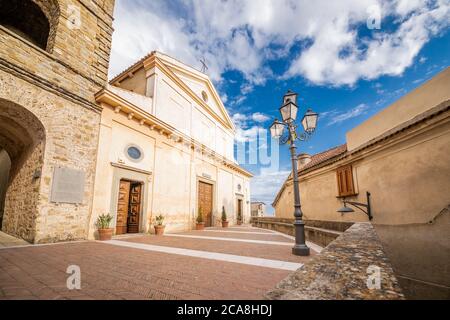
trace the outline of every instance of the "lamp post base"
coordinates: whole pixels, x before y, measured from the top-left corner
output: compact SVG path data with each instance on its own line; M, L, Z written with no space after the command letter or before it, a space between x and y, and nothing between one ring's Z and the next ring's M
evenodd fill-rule
M295 244L293 248L292 249L292 253L293 255L302 256L309 256L310 254L310 248L306 245L305 232L305 222L300 219L296 215L296 220L294 221L295 235Z
M292 253L293 255L302 256L309 256L310 254L310 248L305 245L295 245L292 249Z

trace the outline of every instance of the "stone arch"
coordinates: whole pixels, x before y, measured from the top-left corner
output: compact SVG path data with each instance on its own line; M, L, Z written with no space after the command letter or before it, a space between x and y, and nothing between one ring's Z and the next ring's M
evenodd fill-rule
M49 52L53 50L60 13L59 5L57 0L24 0L18 1L0 0L0 24L17 34L28 41Z
M33 243L35 235L35 224L38 211L38 204L40 193L40 174L43 168L46 134L45 129L42 123L32 112L17 104L0 98L0 152L3 156L0 165L0 173L3 173L3 180L7 184L1 188L6 190L2 205L3 210L1 220L2 231L12 235L20 237ZM7 157L9 161L9 172L5 173L8 168ZM4 174L8 175L6 180ZM6 152L8 157L4 156Z

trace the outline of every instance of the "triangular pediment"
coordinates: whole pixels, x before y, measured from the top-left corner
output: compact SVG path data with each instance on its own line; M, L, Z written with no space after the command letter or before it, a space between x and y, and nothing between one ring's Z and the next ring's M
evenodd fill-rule
M212 113L216 117L220 118L221 122L229 129L235 130L235 127L219 95L211 81L207 76L191 68L180 63L175 64L171 61L165 61L164 59L160 59L161 61L170 73L177 78L180 82L184 84L184 89L189 95L194 96L199 106L203 107L207 112Z

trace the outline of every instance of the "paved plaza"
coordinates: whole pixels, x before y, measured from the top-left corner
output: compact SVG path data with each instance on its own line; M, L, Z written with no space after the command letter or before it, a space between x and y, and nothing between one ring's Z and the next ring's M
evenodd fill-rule
M293 271L301 267L310 257L296 257L291 254L293 238L271 231L244 226L225 229L219 228L210 228L204 231L194 231L167 235L160 237L149 235L129 235L116 237L109 242L87 241L46 245L24 245L20 243L8 248L5 243L0 249L0 299L196 299L200 300L221 299L263 299L264 294ZM81 290L68 290L67 279L72 275L67 273L68 266L79 266L81 276ZM322 249L312 244L312 256Z

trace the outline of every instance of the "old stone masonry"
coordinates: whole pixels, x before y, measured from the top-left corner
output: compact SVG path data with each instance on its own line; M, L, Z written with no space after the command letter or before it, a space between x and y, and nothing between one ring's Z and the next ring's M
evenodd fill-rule
M100 107L95 102L94 96L106 83L111 43L114 0L79 1L75 0L28 0L24 1L1 1L0 6L2 21L0 28L0 171L0 222L2 231L33 243L51 242L86 238L92 198L100 118Z

